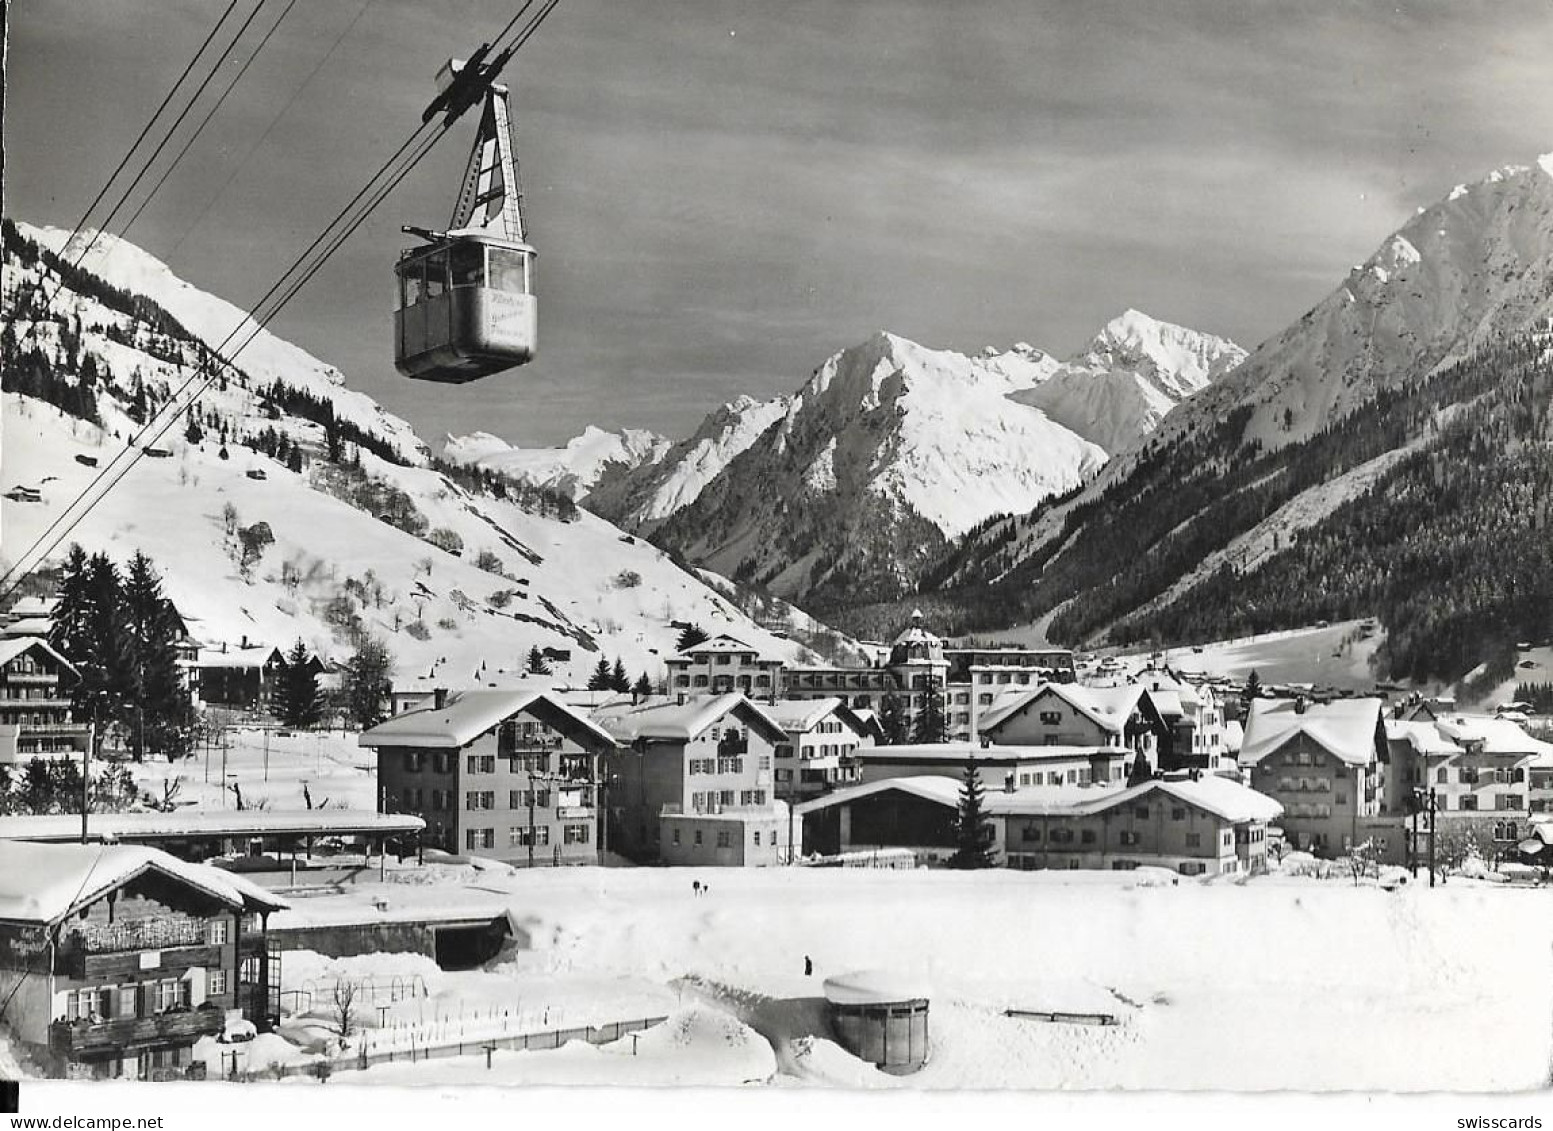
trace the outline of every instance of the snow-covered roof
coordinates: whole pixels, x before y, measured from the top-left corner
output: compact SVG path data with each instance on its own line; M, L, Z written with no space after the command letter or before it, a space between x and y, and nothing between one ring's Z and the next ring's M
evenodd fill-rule
M1231 754L1238 754L1242 747L1244 738L1244 728L1238 720L1230 720L1224 723L1222 737L1224 749Z
M1553 744L1532 737L1515 721L1501 717L1453 715L1439 718L1433 724L1442 736L1459 746L1481 743L1483 752L1490 754L1553 757Z
M1388 741L1407 742L1418 754L1440 756L1453 755L1463 752L1461 747L1444 736L1433 721L1423 720L1392 720L1384 722Z
M58 603L58 597L47 597L33 595L20 598L14 603L9 611L10 616L14 618L33 617L51 617Z
M1019 763L1084 758L1100 755L1114 756L1129 753L1123 746L1096 746L1042 745L1037 746L993 745L986 746L969 742L950 742L946 743L889 745L859 748L854 754L866 761L885 762L927 762L940 761L962 763L971 760L986 764Z
M656 739L684 741L694 738L731 713L763 732L769 741L780 742L787 734L778 723L741 693L728 693L719 695L692 695L683 698L651 697L634 703L625 700L600 706L593 711L593 720L619 742L626 745L638 739Z
M683 650L679 653L680 657L720 654L745 653L755 654L759 660L770 662L780 662L778 657L763 655L758 648L727 634L720 634Z
M961 782L956 778L936 774L884 779L842 788L794 806L794 813L800 816L857 800L882 792L903 792L930 801L952 807L957 806Z
M45 640L37 636L18 636L0 640L0 665L4 665L19 656L36 648L48 654L66 670L73 674L78 674L76 667Z
M252 646L245 648L236 648L225 650L200 649L196 663L196 667L212 669L235 669L262 668L273 660L279 662L284 659L279 649L271 646Z
M514 715L529 712L581 743L585 737L596 745L608 747L615 745L610 734L585 715L562 702L559 698L537 690L478 689L454 692L440 708L434 705L404 712L362 733L357 740L364 747L400 747L461 748Z
M390 835L424 830L425 820L410 814L384 814L366 810L331 808L285 811L267 810L216 810L189 808L167 812L93 813L89 820L89 834L99 839L124 841L191 836L335 835L344 836L368 833ZM79 839L81 823L78 814L0 816L0 840L67 841Z
M851 972L826 978L823 983L823 993L828 1002L839 1005L862 1005L896 1003L931 998L931 987L922 979L893 971L868 970Z
M1204 774L1196 778L1153 779L1136 785L1028 787L1011 791L985 789L982 808L991 816L1089 816L1122 806L1159 792L1233 823L1274 820L1284 812L1280 802L1227 778ZM802 815L884 792L903 792L951 808L957 807L962 783L956 778L939 775L884 779L842 789L796 806L795 812Z
M185 884L234 909L280 910L290 904L247 880L208 865L187 863L159 850L145 846L58 844L17 841L0 842L0 921L54 924L79 908L124 885L150 870Z
M36 616L16 618L11 620L0 628L0 634L9 637L22 637L27 636L46 637L52 628L52 619L48 617Z
M1110 688L1093 687L1075 684L1047 683L994 703L991 709L983 713L978 723L978 730L987 731L995 729L1014 715L1020 713L1048 695L1055 696L1103 729L1120 734L1143 692L1143 688L1133 685Z
M1239 758L1240 765L1254 765L1299 736L1303 735L1349 765L1367 765L1375 759L1376 736L1379 731L1383 701L1376 698L1356 698L1301 705L1295 700L1254 699L1251 703Z
M761 710L788 733L806 733L833 714L859 733L866 733L872 724L842 698L831 696L805 700L784 699L771 703L762 704Z

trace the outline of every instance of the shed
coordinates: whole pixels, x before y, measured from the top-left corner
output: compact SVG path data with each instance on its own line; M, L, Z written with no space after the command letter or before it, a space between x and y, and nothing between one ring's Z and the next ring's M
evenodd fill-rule
M908 1074L921 1068L929 1054L929 987L920 980L889 971L866 970L826 978L823 985L831 1027L843 1048L890 1074Z

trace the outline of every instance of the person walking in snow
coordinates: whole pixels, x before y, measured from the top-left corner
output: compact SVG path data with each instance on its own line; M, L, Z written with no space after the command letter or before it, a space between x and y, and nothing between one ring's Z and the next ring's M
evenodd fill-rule
M804 961L804 972L805 976L812 976L813 970L813 965L811 957L805 954Z
M702 886L699 880L695 880L692 885L693 889L693 896L700 897Z

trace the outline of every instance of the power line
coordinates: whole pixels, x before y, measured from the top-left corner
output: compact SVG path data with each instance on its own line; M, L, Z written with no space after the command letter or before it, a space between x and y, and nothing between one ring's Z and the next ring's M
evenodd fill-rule
M444 120L407 160L399 161L405 152L415 146L427 123L419 126L259 300L251 314L245 316L213 351L217 362L236 372L236 366L222 352L251 321L254 327L230 355L235 358L323 266L333 254L451 127L453 120ZM187 379L160 413L95 477L5 575L0 576L0 583L12 582L0 595L3 601L40 562L67 536L142 457L146 444L134 442L150 435L149 444L162 437L220 374L214 367L182 406L176 402L199 377L199 368ZM506 49L514 53L523 46L558 5L560 0L547 0ZM365 198L365 204L344 230L331 236L331 230ZM496 43L514 26L535 0L527 0L503 29ZM371 187L396 161L401 163L385 185L375 191ZM65 521L106 479L106 485L75 517ZM310 266L302 267L320 245L328 245ZM277 292L281 295L266 313L258 313ZM27 568L26 561L36 553L38 562ZM167 418L158 425L156 419L165 414ZM63 521L65 528L54 533Z

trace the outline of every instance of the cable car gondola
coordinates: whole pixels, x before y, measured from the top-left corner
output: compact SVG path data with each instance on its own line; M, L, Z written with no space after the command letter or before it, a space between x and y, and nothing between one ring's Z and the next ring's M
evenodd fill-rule
M440 95L428 110L428 117L450 101L476 98L466 80L486 81L481 121L449 230L441 233L406 225L404 231L422 237L423 245L402 252L396 265L398 300L395 316L395 364L399 372L412 379L451 383L468 382L524 364L534 357L537 333L537 304L534 287L535 250L527 243L517 162L512 149L505 88L487 81L493 69L451 60L438 75Z

